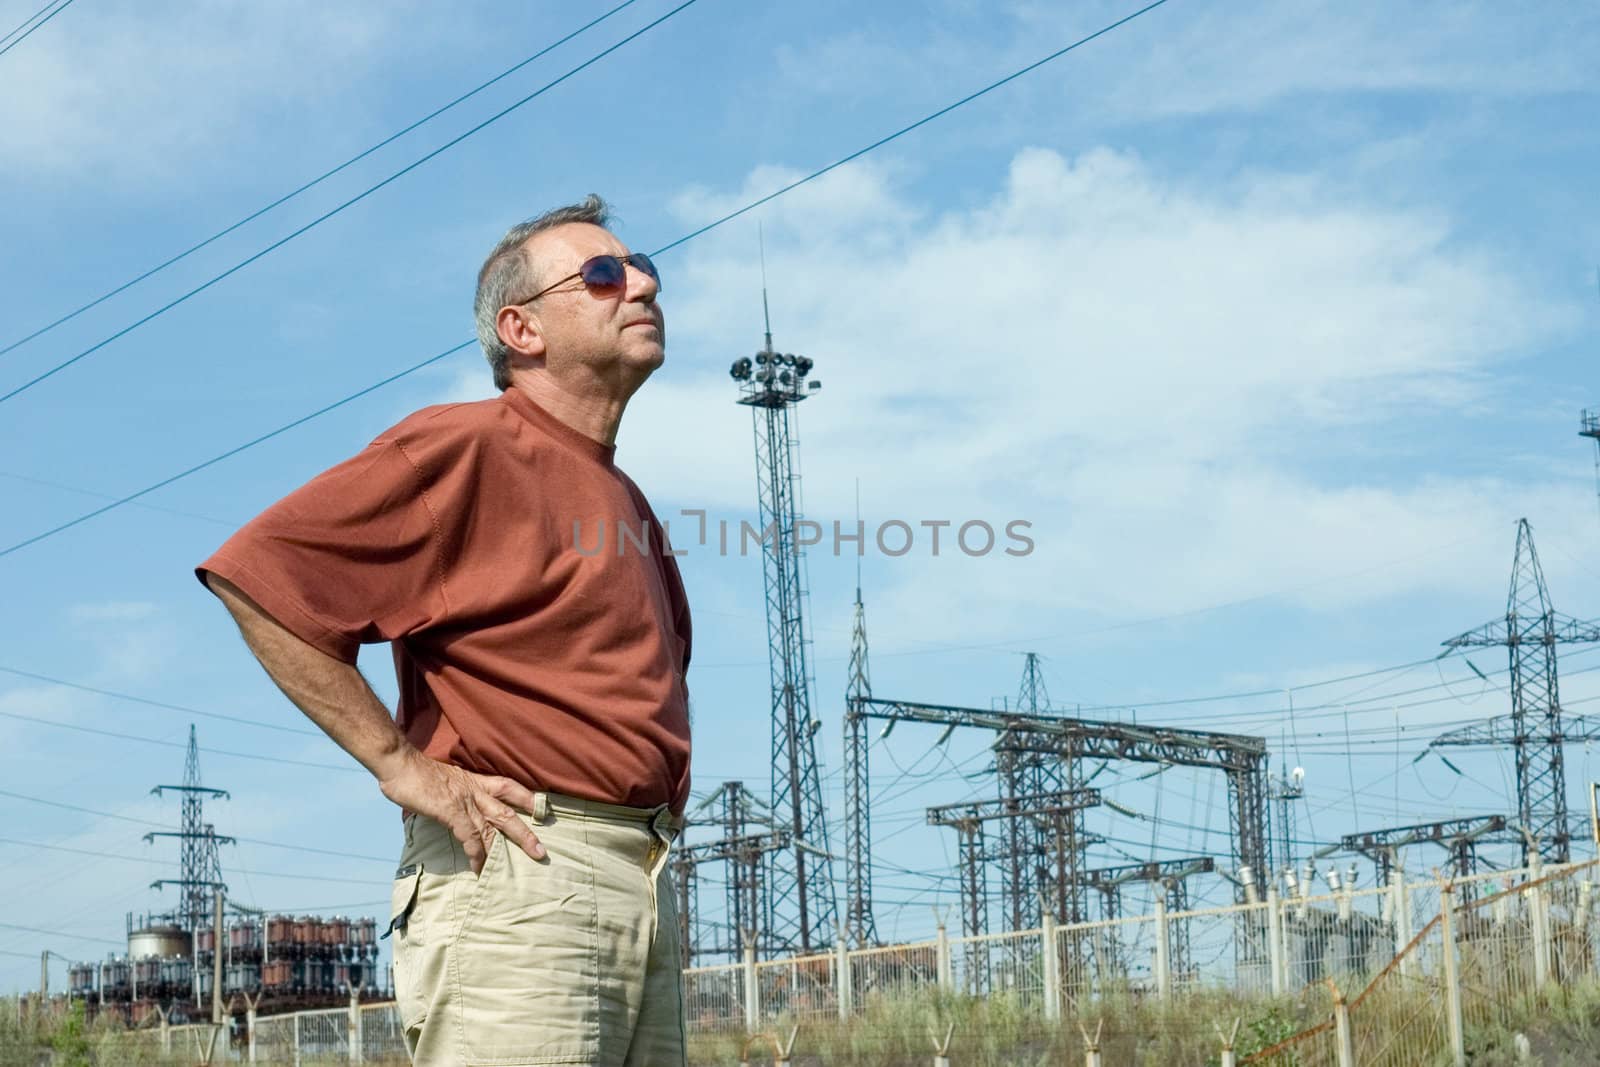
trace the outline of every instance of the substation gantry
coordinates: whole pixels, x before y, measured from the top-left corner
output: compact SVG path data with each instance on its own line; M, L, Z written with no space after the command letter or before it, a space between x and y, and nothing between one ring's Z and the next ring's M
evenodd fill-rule
M982 730L995 735L995 748L1048 755L1061 762L1068 793L1083 786L1083 760L1125 761L1207 768L1223 772L1228 785L1231 856L1237 900L1247 900L1246 887L1258 873L1270 871L1271 842L1267 797L1267 747L1264 738L1176 728L995 711L860 696L849 701L846 716L846 748L854 754L848 762L847 857L853 867L865 849L858 847L870 831L866 723L881 719L891 726L900 721ZM1082 918L1082 882L1078 879L1055 896L1063 922ZM972 856L989 854L978 840L980 829L965 830L964 846ZM851 886L870 885L870 869L848 871ZM997 803L1018 805L1025 797L1004 794ZM976 875L968 873L967 893L977 893ZM1084 868L1081 852L1072 861L1075 871ZM1020 903L1008 900L1006 908L1017 911ZM1007 862L1018 862L1014 856L1003 856Z
M717 818L694 821L693 826L718 825L723 833L719 839L675 847L672 861L677 892L681 952L685 967L707 955L737 960L761 922L763 898L762 868L767 857L792 845L790 828L770 826L770 820L757 809L765 806L739 781L725 781L696 808L695 815L715 806ZM725 864L726 941L715 937L707 944L698 912L698 869L705 864Z
M1399 865L1399 854L1402 849L1416 844L1431 844L1444 848L1449 856L1449 869L1456 878L1466 878L1477 873L1479 861L1477 846L1487 844L1522 844L1521 836L1509 829L1509 821L1503 815L1486 815L1366 831L1343 835L1340 849L1372 859L1376 869L1377 886L1391 885L1393 872Z
M1056 895L1051 908L1055 914L1066 913L1068 906L1063 896L1080 884L1078 864L1085 844L1074 836L1079 830L1077 812L1101 805L1102 799L1098 789L1086 788L1037 795L928 807L926 817L927 824L957 829L964 937L985 934L987 905L983 868L992 859L1015 863L1019 858L1007 847L995 852L984 849L984 823L1024 821L1048 827L1053 843L1052 854L1057 865L1048 881Z
M1121 890L1131 884L1147 884L1160 888L1170 915L1188 911L1187 879L1196 875L1214 873L1216 869L1214 858L1207 856L1192 856L1097 868L1082 872L1084 884L1102 895L1102 917L1109 923L1122 915ZM1169 958L1173 973L1181 975L1189 973L1191 966L1189 924L1187 918L1175 918L1169 924ZM1102 927L1104 942L1096 948L1112 973L1123 970L1124 963L1116 927Z

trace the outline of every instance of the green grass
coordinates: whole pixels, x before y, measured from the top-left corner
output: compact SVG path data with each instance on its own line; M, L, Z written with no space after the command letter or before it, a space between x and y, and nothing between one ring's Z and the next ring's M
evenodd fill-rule
M1060 1022L1048 1022L1010 996L980 998L932 992L914 998L871 1001L863 1015L844 1021L801 1023L792 1049L794 1067L895 1067L930 1064L934 1049L933 1034L941 1038L954 1025L948 1056L958 1067L1040 1067L1083 1062L1085 1043L1080 1021L1091 1037L1099 1030L1099 1045L1106 1067L1189 1067L1217 1061L1221 1045L1212 1024L1230 1032L1236 1018L1241 1022L1237 1048L1251 1052L1318 1020L1312 1005L1293 1000L1247 1001L1223 993L1191 993L1166 1008L1146 998L1129 995L1099 1000ZM695 1034L689 1042L692 1067L717 1067L739 1064L744 1034ZM781 1041L787 1040L794 1022L779 1021L768 1027ZM771 1062L768 1045L752 1050L751 1064Z

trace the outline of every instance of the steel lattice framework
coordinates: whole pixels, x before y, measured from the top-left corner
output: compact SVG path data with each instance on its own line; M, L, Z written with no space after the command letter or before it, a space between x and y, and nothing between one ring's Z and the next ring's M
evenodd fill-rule
M987 901L982 894L984 882L981 869L985 861L1000 860L1007 864L1017 859L1009 842L995 853L983 850L982 824L997 821L1006 826L1021 824L1042 829L1052 841L1048 856L1054 859L1055 869L1049 878L1037 878L1054 892L1051 911L1058 915L1067 909L1063 898L1079 885L1078 862L1084 844L1073 836L1080 824L1077 817L1082 810L1102 804L1100 791L1089 788L928 807L926 817L928 824L956 829L959 836L964 937L986 926ZM1023 841L1030 861L1036 852L1031 842Z
M680 931L683 936L683 955L686 962L710 955L738 959L747 939L758 929L761 919L763 858L770 852L788 848L792 839L787 828L771 829L768 820L757 810L765 807L739 780L726 781L696 807L694 827L709 824L698 813L714 806L717 813L716 823L723 831L720 839L675 847L673 860L680 901ZM697 906L697 890L684 887L698 880L698 867L709 862L726 864L726 941L704 942Z
M1453 873L1460 878L1467 878L1476 873L1478 863L1477 848L1479 844L1520 844L1520 837L1508 829L1508 820L1500 815L1470 817L1359 832L1342 836L1341 849L1363 855L1373 861L1377 869L1377 885L1388 886L1400 849L1416 844L1429 843L1439 845L1449 852Z
M846 848L845 854L846 882L845 924L848 936L857 947L879 943L872 901L871 862L871 816L869 799L864 788L869 747L864 718L860 713L859 702L871 697L869 654L862 598L858 575L847 684L844 733Z
M1262 737L1186 729L1023 714L874 698L858 701L862 717L983 729L997 734L997 746L1055 754L1075 764L1087 759L1140 762L1207 768L1223 772L1227 782L1234 872L1240 879L1235 888L1237 901L1245 900L1243 869L1248 868L1253 878L1270 869L1271 841L1267 801L1267 745ZM867 789L864 782L850 788Z
M1208 856L1195 856L1098 868L1082 872L1084 884L1101 893L1104 919L1110 922L1122 917L1121 890L1127 884L1149 883L1162 888L1170 915L1188 911L1187 877L1216 871L1214 859ZM1169 928L1169 958L1173 973L1188 975L1192 969L1188 918L1179 918L1171 921ZM1121 947L1117 942L1118 930L1114 928L1107 936L1108 942L1098 948L1106 957L1111 973L1120 972L1125 962L1121 957Z
M1559 694L1556 645L1600 642L1600 627L1561 615L1553 609L1534 545L1531 527L1526 519L1519 520L1515 556L1505 616L1443 642L1448 649L1502 646L1509 652L1512 706L1509 721L1499 718L1445 734L1434 741L1432 746L1511 747L1514 754L1519 825L1536 840L1539 855L1548 862L1566 862L1570 857L1570 836L1563 745L1576 737L1564 727ZM1524 844L1525 862L1533 846Z
M1010 929L1032 929L1041 923L1041 898L1058 901L1056 919L1073 923L1084 919L1081 890L1075 878L1064 886L1056 885L1048 862L1055 840L1051 827L1035 819L1011 818L1001 825L1005 857L1000 864L1002 903ZM1002 800L1046 795L1081 786L1080 761L1055 753L1019 748L1004 738L995 746L997 783ZM1015 710L1030 717L1049 714L1050 702L1036 653L1027 652ZM1065 815L1072 822L1066 838L1076 844L1082 838L1081 812L1074 810Z
M143 836L148 843L157 837L176 837L180 839L180 879L160 879L150 884L153 889L173 884L179 886L180 900L174 913L183 927L191 931L211 925L214 892L228 890L221 878L218 845L234 843L234 838L216 834L213 826L204 820L203 802L205 798L228 799L229 795L225 790L206 788L201 783L195 727L191 723L185 766L183 785L158 785L151 790L152 796L174 791L182 795L180 832L150 832Z
M761 930L761 944L767 953L810 952L828 945L837 925L837 908L814 736L818 724L811 711L803 553L797 542L800 484L789 412L818 385L806 380L813 365L809 358L774 351L769 327L764 348L753 357L735 361L730 373L740 384L739 403L752 408L769 653L772 729L771 812L774 826L786 828L792 837L790 849L768 853Z

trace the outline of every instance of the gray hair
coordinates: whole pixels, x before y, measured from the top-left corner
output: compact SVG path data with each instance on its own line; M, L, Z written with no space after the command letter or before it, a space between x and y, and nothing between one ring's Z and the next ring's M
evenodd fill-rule
M571 223L585 223L606 227L610 224L610 208L601 197L592 193L579 203L558 207L514 226L499 240L479 271L474 306L477 334L492 371L496 388L503 390L510 387L509 361L510 351L497 334L498 311L516 299L525 299L543 286L525 247L529 239L540 232Z

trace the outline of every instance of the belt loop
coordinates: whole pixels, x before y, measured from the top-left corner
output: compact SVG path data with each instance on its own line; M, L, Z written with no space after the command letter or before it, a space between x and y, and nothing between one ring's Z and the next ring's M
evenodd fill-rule
M536 822L543 823L548 820L550 813L550 803L548 794L542 791L535 793L533 807L532 816Z
M662 804L653 811L648 824L651 832L665 844L670 844L675 838L672 816L668 805Z

